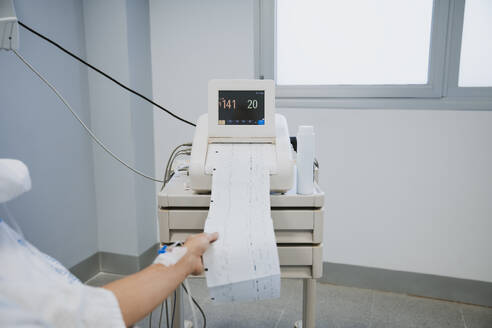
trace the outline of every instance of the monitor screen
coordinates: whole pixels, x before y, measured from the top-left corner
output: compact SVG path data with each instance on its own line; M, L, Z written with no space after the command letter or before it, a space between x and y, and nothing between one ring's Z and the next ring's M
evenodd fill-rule
M218 90L218 125L265 125L265 90Z

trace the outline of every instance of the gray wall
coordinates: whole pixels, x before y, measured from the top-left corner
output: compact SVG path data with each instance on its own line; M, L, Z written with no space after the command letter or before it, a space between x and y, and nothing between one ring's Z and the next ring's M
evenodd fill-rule
M29 166L32 179L33 190L8 204L27 238L43 251L55 257L67 266L72 266L97 251L97 225L95 204L91 141L54 94L10 52L0 51L0 156L20 159ZM20 53L35 65L61 92L86 122L90 120L88 104L87 77L86 69L45 42L20 27ZM19 19L28 25L44 33L78 54L85 55L85 45L81 2L76 0L48 1L16 0L15 5Z
M152 73L150 49L150 29L149 6L148 1L134 0L127 0L127 14L129 53L129 67L131 87L152 99ZM154 173L154 146L153 123L153 112L161 110L133 95L130 100L132 109L131 113L134 132L135 163L138 168L149 174ZM144 178L136 177L135 183L136 193L136 213L138 236L138 255L143 252L155 243L157 239L156 196L154 185ZM163 172L155 176L162 178Z
M0 157L20 158L30 167L33 183L33 190L8 204L28 239L43 251L53 256L69 267L74 265L99 251L138 256L157 242L155 184L135 175L101 150L88 136L54 94L10 52L2 51L0 55ZM58 0L42 1L16 0L15 5L19 19L115 77L152 98L148 2L133 0L124 1ZM91 71L44 41L20 28L20 52L38 68L59 90L82 118L111 150L135 167L152 175L154 171L153 107Z
M130 255L138 255L157 242L156 227L156 200L154 183L134 174L110 157L94 144L94 165L99 247L101 251ZM111 0L106 1L84 0L83 3L87 58L93 65L102 69L122 82L135 88L144 94L151 96L151 80L148 9L146 2ZM153 108L139 99L94 72L89 72L89 88L92 125L96 134L121 158L137 169L152 175L154 171L153 160Z

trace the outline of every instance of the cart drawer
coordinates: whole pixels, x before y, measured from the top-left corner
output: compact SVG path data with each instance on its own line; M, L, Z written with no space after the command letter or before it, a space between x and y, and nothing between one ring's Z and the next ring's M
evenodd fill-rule
M285 246L279 245L278 248L281 273L281 278L314 278L316 279L321 277L322 273L322 245L312 246L314 247L306 246ZM204 277L203 273L202 275L194 277Z
M277 243L298 243L317 244L322 242L323 232L323 208L311 210L299 210L295 209L289 210L271 210ZM208 212L207 209L190 210L188 209L159 209L159 218L160 241L164 243L168 243L186 239L191 234L202 232Z

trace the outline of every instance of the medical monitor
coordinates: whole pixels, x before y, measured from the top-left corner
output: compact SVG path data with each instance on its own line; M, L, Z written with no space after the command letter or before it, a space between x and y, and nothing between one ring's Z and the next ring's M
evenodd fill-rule
M209 83L208 123L209 127L209 138L237 138L242 139L271 138L275 138L275 88L274 81L270 80L211 80Z

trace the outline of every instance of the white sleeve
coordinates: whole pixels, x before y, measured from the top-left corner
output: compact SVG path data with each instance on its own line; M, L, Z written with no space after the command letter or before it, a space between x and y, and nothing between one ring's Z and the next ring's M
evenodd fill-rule
M85 300L80 319L83 321L83 325L89 327L126 327L122 315L117 299L113 293L106 289L98 287L84 286L85 290Z
M17 304L13 303L8 299L0 295L0 327L35 328L51 328L52 326L48 323L35 314L29 311L27 311Z
M3 283L0 279L0 297L3 296L13 304L17 304L26 312L38 318L42 322L46 322L51 327L61 327L65 328L74 327L125 327L121 311L117 300L114 294L110 291L102 288L87 286L82 284L70 285L64 282L57 284L38 284L30 282L13 282Z
M39 251L19 236L4 223L0 219L0 327L9 326L3 324L1 315L10 309L4 304L13 305L21 318L28 314L30 319L35 318L37 323L42 326L70 328L75 327L125 327L119 304L114 294L109 290L85 285L75 278L58 262Z

